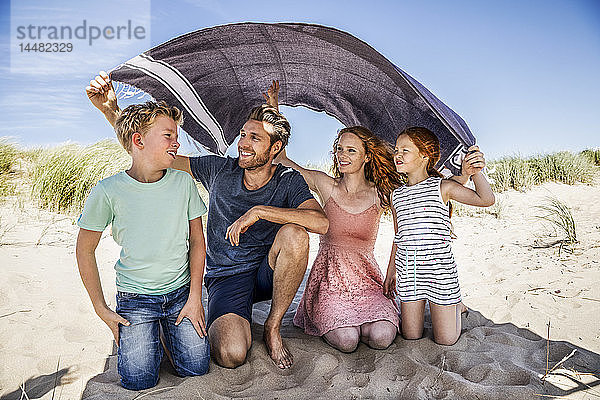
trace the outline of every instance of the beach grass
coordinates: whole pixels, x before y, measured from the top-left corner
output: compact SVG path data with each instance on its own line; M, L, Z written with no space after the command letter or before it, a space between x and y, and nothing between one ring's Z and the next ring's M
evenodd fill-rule
M13 168L16 162L19 155L19 150L15 144L11 142L8 138L2 137L4 138L0 138L0 174L4 174L10 172Z
M86 147L75 144L67 144L31 154L34 161L31 176L33 185L31 193L41 207L57 211L75 212L80 211L92 187L100 180L128 168L131 162L130 157L122 147L114 140L105 140Z
M536 217L545 221L549 222L556 231L563 236L562 242L570 248L578 242L575 222L570 207L564 202L555 197L549 196L544 199L544 202L536 207L540 212Z
M594 176L594 170L593 165L585 155L568 152L558 152L528 159L528 162L534 176L535 184L540 184L547 181L554 181L572 185L576 183L592 183Z
M0 200L3 200L7 197L16 194L16 185L12 176L19 156L19 150L16 145L7 138L0 138Z
M535 183L534 175L525 159L519 156L510 156L490 163L490 176L492 179L492 187L495 192L502 192L510 189L521 190L525 190L531 187Z
M500 192L512 189L524 191L535 185L550 181L558 182L572 185L578 183L591 184L594 178L595 172L594 164L589 156L582 153L575 153L565 151L526 158L519 156L506 157L489 163L489 174L492 179L492 187L495 192Z
M314 170L318 170L326 173L330 175L333 175L333 163L330 161L327 162L323 161L317 162L309 161L305 163L304 168Z
M10 178L3 174L0 174L0 200L1 200L16 193L16 185Z
M585 157L596 166L600 166L600 148L596 148L594 149L587 149L579 153Z

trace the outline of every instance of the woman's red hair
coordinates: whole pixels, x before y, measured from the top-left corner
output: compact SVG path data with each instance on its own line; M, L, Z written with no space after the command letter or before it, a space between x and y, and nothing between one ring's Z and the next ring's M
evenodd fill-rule
M392 147L386 142L372 133L369 129L359 126L353 126L340 130L333 144L333 162L332 171L335 178L342 177L336 158L336 150L341 136L345 133L349 132L354 134L362 141L368 160L365 164L364 172L366 180L374 183L376 187L381 206L385 210L390 208L390 193L405 182L404 178L396 171Z

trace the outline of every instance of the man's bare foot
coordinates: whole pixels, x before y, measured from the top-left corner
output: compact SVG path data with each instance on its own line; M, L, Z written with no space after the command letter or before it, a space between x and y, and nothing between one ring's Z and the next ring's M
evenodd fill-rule
M274 328L265 323L264 328L263 338L267 348L267 352L273 361L279 368L284 369L291 368L293 361L293 356L283 343L278 326Z

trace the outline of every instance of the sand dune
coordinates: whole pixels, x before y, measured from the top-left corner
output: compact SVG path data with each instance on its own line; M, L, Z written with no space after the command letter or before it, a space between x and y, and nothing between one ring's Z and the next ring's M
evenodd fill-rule
M355 353L343 354L326 345L321 339L305 335L290 324L300 293L286 315L283 334L295 357L294 368L282 372L271 363L262 341L262 324L268 311L268 302L257 305L254 311L253 333L256 338L246 364L234 370L223 369L213 364L207 376L183 379L175 376L168 362L163 363L159 385L146 398L177 399L216 399L239 398L274 399L334 398L433 399L521 399L544 398L535 394L566 396L575 399L599 398L600 394L600 307L600 207L595 203L600 196L599 186L571 186L549 183L523 193L511 191L498 195L504 206L500 220L491 215L452 217L458 239L454 243L464 301L472 309L463 319L463 333L458 343L450 347L436 345L431 339L431 330L427 328L423 339L409 342L398 336L389 349L375 351L361 344ZM3 230L0 234L0 261L3 272L0 283L0 393L3 399L20 399L23 382L29 398L77 399L83 394L84 399L131 399L139 395L119 387L114 348L110 332L94 314L76 270L73 245L77 230L72 218L4 202L0 209ZM558 251L558 247L540 247L556 240L551 230L537 218L534 206L550 193L572 206L580 242L574 254ZM106 298L114 303L114 275L112 265L119 252L110 235L105 235L97 252ZM383 219L375 253L380 265L386 265L393 232L391 224ZM574 354L544 383L540 378L546 368L546 338L550 320L550 348L548 364L552 367L575 349ZM314 235L311 239L311 261L315 256L317 239Z

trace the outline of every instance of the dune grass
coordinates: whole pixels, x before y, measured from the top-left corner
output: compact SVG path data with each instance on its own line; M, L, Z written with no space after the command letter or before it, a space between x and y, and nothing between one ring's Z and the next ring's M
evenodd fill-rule
M541 212L536 217L550 223L552 227L556 230L558 234L562 234L563 238L560 240L566 249L572 249L574 245L578 242L577 238L575 222L571 210L567 204L554 197L549 196L544 199L544 203L535 207Z
M600 166L600 148L595 148L597 149L586 149L580 153L596 166Z
M512 157L507 157L490 163L490 178L492 178L492 187L495 192L505 191L509 189L524 190L530 187L534 184L534 176L526 160L517 156Z
M11 142L8 138L0 138L0 199L3 199L8 196L15 194L16 189L16 185L12 180L10 174L13 171L19 155L19 151L15 144Z
M579 182L584 183L592 183L594 176L594 169L588 158L581 154L576 154L569 152L559 152L529 159L529 164L534 176L535 184L540 184L547 181L554 181L572 185Z
M549 154L527 158L519 156L506 157L489 163L490 175L493 181L492 188L497 192L513 189L518 190L525 190L534 185L538 185L548 181L554 181L572 185L576 183L592 183L595 172L594 165L590 158L582 153L577 154L569 152L558 152Z
M131 162L130 158L123 148L114 140L106 140L84 147L74 144L68 144L42 151L38 154L34 154L35 161L33 165L32 178L33 187L32 192L34 198L38 200L40 206L46 208L57 211L80 211L91 189L99 180L128 168Z
M0 138L0 174L4 174L11 171L13 167L16 162L19 155L19 151L15 144L10 142L8 138Z

